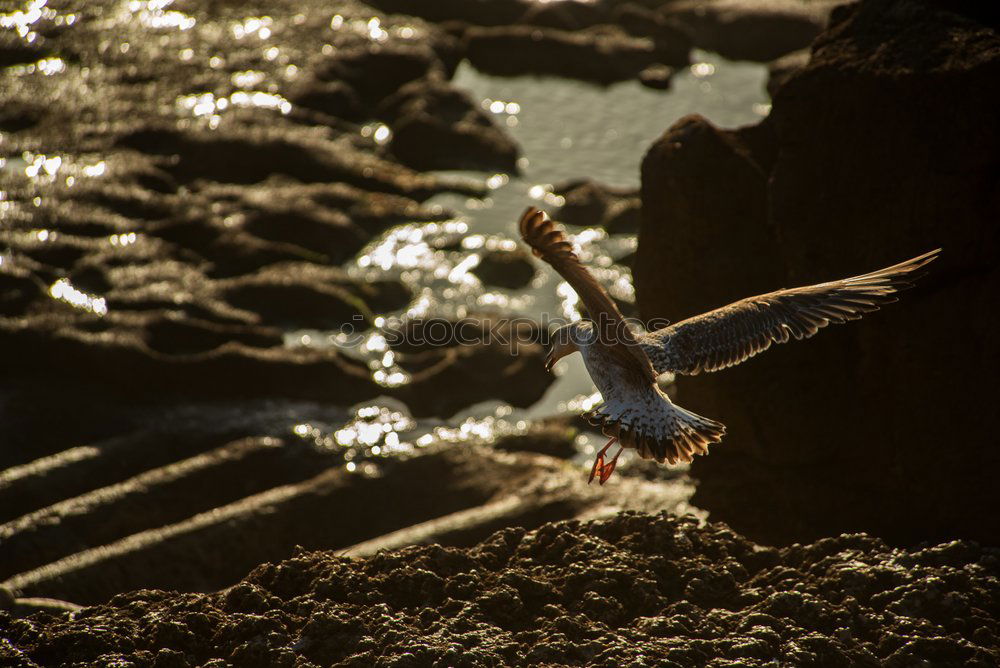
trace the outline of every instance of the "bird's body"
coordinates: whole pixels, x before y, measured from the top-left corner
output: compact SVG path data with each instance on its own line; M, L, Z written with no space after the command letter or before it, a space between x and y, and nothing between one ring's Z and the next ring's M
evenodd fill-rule
M596 339L598 333L589 322L583 321L574 327L581 333L577 346L589 374L602 396L603 403L588 414L589 419L600 426L605 434L616 439L625 448L635 448L641 457L674 464L678 461L689 461L692 455L707 453L709 443L722 437L724 426L690 412L674 404L662 391L655 382L628 378L630 370L617 362Z
M676 406L656 385L657 376L665 373L694 374L719 370L739 363L769 348L772 344L810 337L828 324L847 322L896 299L894 293L910 285L916 271L937 257L938 250L865 275L751 297L652 332L633 332L612 300L581 263L563 233L538 209L529 208L519 222L521 235L539 257L552 265L578 293L586 312L584 320L558 329L546 365L550 367L561 357L579 350L589 373L604 401L587 416L611 439L597 456L590 479L599 473L602 484L610 476L621 449L610 462L604 463L604 454L613 443L636 450L642 458L671 463L690 461L695 454L707 454L709 445L720 441L725 431L724 425Z

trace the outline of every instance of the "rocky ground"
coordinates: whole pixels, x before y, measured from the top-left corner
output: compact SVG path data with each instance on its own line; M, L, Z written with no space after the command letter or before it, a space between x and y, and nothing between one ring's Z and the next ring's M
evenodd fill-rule
M236 585L214 594L180 594L146 589L119 595L103 605L18 620L0 611L0 657L10 666L375 666L591 665L596 666L993 666L1000 660L1000 551L960 541L912 550L895 550L864 534L845 535L781 549L759 547L719 524L702 525L672 516L627 513L605 521L550 523L536 530L504 529L472 548L412 547L359 559L302 550L285 561L260 565Z

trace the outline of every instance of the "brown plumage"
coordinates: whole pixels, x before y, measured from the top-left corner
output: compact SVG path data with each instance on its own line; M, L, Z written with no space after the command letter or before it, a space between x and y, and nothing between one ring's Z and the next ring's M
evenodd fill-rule
M781 290L741 300L720 308L638 337L658 374L669 372L691 375L723 369L740 363L778 343L809 338L831 323L838 324L857 319L883 305L897 301L896 292L910 287L919 276L919 271L939 255L938 249L893 266L863 275L809 286Z
M582 302L588 319L599 329L598 344L605 348L607 353L615 357L630 374L635 374L637 383L641 378L654 383L656 375L648 358L639 345L618 307L590 272L583 266L563 232L541 210L529 208L519 221L519 229L523 239L532 249L533 254L549 263L574 289Z

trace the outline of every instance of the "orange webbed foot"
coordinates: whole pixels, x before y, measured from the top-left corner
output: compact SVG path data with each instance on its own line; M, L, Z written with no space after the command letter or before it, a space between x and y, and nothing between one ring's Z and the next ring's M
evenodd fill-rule
M605 473L607 466L604 461L604 455L609 448L618 440L617 437L612 437L598 453L595 460L587 483L591 483L596 475L600 474L599 483L603 484L611 474L614 468L614 462L611 462L611 468Z
M621 447L611 461L604 464L602 463L599 480L599 484L602 485L609 479L615 469L618 458L623 450Z
M600 470L602 477L604 468L603 455L598 455L593 464L588 481L588 484L592 482Z

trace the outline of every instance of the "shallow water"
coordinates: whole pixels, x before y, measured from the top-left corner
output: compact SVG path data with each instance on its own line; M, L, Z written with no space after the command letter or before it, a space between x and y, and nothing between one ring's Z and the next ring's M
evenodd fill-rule
M720 126L733 127L758 121L769 109L764 65L727 61L714 54L694 51L692 65L674 78L671 90L656 91L631 80L606 86L555 77L499 77L482 73L463 62L453 79L506 127L522 148L521 175L486 175L491 195L480 200L446 193L430 201L458 212L458 217L449 223L400 226L388 231L361 253L350 268L353 274L370 278L401 276L419 293L405 313L384 314L386 326L405 316L445 315L458 318L470 313L495 312L538 319L576 319L575 294L547 267L543 266L528 289L512 291L484 286L470 271L479 261L479 251L495 247L511 248L519 243L515 226L518 215L530 203L555 212L561 200L551 193L552 184L570 179L589 178L608 185L638 188L641 159L651 143L682 115L699 112ZM499 402L488 402L465 409L448 422L488 420L516 424L519 420L586 408L595 401L594 388L578 355L557 364L558 379L540 401L526 410L513 409ZM582 256L616 297L631 301L634 297L629 269L612 262L636 249L634 235L608 235L602 228L571 228ZM390 385L407 382L377 330L358 344L347 346L351 353L367 357L377 381ZM307 345L346 344L347 338L327 332L293 332L288 342ZM465 176L483 179L483 174L465 172Z
M733 127L758 121L768 110L769 99L765 90L767 68L761 64L727 61L714 54L696 50L692 54L693 65L676 75L669 90L661 91L650 89L633 80L602 86L576 80L538 76L500 77L484 74L463 62L453 81L490 108L493 101L514 102L519 108L517 114L495 114L521 145L528 162L522 182L533 184L585 177L610 185L638 186L641 158L653 140L684 114L699 113L722 127ZM517 190L515 181L503 191ZM507 122L512 115L517 123Z

